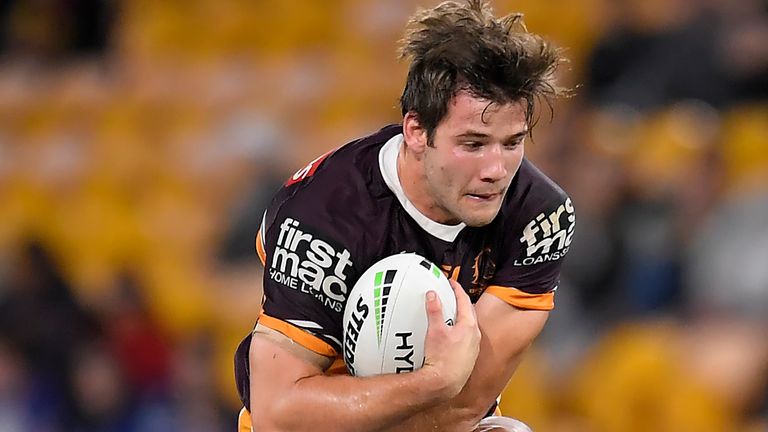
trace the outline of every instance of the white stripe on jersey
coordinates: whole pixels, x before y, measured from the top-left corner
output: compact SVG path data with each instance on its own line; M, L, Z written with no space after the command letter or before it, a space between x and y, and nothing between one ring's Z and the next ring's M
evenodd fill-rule
M266 209L263 214L261 225L260 224L259 230L261 234L260 240L261 240L262 249L266 251L265 235L265 233Z
M322 330L323 328L321 325L312 321L304 320L294 320L288 319L286 321L299 327L307 329L317 329Z
M341 342L333 336L325 334L324 336L333 341L339 346L343 346Z

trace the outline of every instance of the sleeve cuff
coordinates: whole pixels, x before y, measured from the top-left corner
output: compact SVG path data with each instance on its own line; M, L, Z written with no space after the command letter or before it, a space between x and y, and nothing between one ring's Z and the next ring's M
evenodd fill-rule
M485 292L499 298L509 304L521 309L534 310L541 310L548 311L554 309L554 291L541 294L533 294L524 292L515 288L496 285L487 286Z
M258 323L279 332L288 337L298 344L320 355L328 357L337 357L337 352L333 347L321 339L309 333L304 330L289 323L262 313L259 318Z

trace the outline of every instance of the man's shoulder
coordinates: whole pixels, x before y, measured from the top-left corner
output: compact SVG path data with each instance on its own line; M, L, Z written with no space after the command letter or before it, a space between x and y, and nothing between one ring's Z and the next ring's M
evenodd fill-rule
M503 287L513 287L528 294L544 296L531 301L511 298L517 306L530 309L550 310L553 305L551 292L557 287L562 259L568 252L573 236L575 224L575 213L570 199L564 190L529 161L524 160L508 192L505 204L502 208L502 217L496 227L501 230L498 240L498 265L491 284Z
M537 167L534 163L527 159L523 159L523 161L520 165L520 180L525 184L532 188L536 192L543 197L564 198L568 196L561 186L553 180Z
M506 197L502 208L505 230L509 230L516 236L525 231L540 229L541 233L546 233L553 229L563 228L571 231L575 220L574 209L570 197L560 186L529 161L524 159Z
M505 205L506 208L515 209L515 213L519 215L520 212L530 212L535 217L539 212L548 210L554 206L558 206L568 200L568 194L553 180L527 159L523 159L521 164L507 194Z
M314 224L318 230L330 232L348 232L352 229L366 226L380 215L381 195L386 194L388 190L379 170L379 149L391 138L401 132L399 126L387 126L372 134L350 142L315 159L296 172L277 193L267 211L266 220L268 227L288 217L301 221L305 224Z
M369 135L356 139L345 144L320 156L298 170L286 183L286 190L290 195L307 194L339 198L338 193L350 189L356 189L363 183L370 183L375 180L378 167L379 150L390 139L401 132L401 127L397 125L389 125Z

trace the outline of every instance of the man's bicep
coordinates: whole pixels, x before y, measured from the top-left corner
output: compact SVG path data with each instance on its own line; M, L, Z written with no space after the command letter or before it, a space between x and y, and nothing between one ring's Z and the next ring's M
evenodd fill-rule
M539 334L544 326L548 317L549 312L544 310L526 310L518 308L493 295L483 294L475 306L478 322L482 335L480 353L471 380L473 382L470 389L481 405L478 409L486 409L501 392L519 364L523 353Z
M498 296L485 293L479 300L475 306L479 324L484 338L489 339L501 353L510 356L525 349L543 329L549 314L549 310L523 309L515 306L505 301Z
M327 369L333 362L333 358L319 354L315 351L303 345L298 343L293 339L287 335L281 333L270 327L262 325L262 323L258 323L253 332L253 338L257 337L266 339L295 356L319 367L323 371Z
M286 336L274 330L258 324L252 335L249 354L250 390L250 410L253 417L265 409L269 409L280 395L290 391L291 387L300 379L321 374L331 364L332 359L318 354L296 343Z

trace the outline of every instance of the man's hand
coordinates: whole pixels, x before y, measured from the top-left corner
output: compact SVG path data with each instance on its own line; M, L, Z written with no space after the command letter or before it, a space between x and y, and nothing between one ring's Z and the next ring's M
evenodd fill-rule
M428 328L426 336L424 369L433 371L444 387L446 398L450 399L458 394L464 386L474 367L480 348L481 333L478 324L474 308L468 296L457 282L450 280L457 303L457 317L456 322L453 326L449 326L444 322L441 302L434 291L428 291L426 297L426 306L428 321Z

